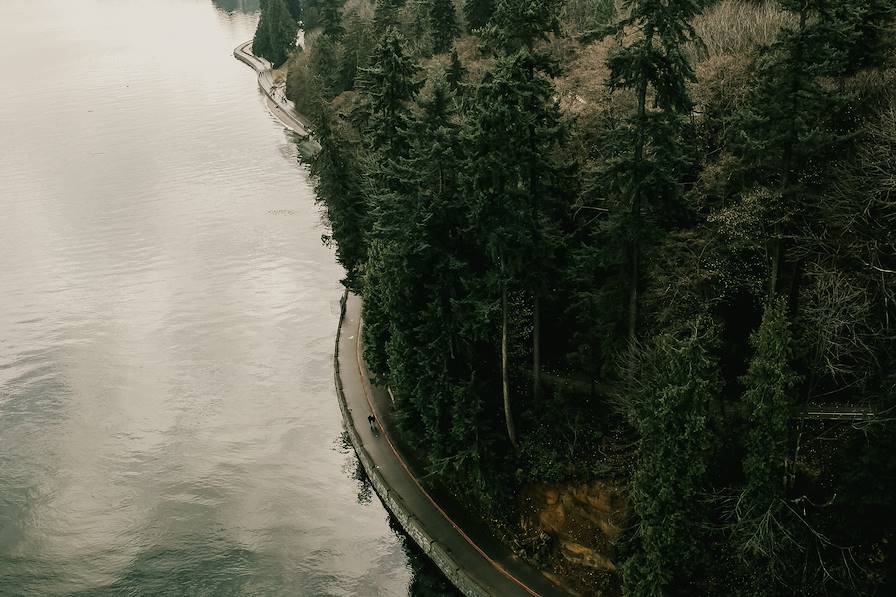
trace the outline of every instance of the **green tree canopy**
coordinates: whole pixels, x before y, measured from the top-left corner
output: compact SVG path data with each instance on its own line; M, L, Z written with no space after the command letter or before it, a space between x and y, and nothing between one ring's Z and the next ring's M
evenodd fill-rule
M433 52L438 54L446 52L452 47L454 38L458 35L459 29L457 23L453 0L430 0L429 13L430 34L432 39L433 48Z
M278 67L285 63L291 53L295 50L298 27L288 9L284 0L266 0L262 5L261 15L253 41L252 50L255 55L265 58L271 62L274 67Z
M666 597L675 582L687 577L689 566L700 554L696 521L702 518L699 509L700 495L705 489L709 451L715 442L710 423L712 407L721 389L719 364L716 357L718 345L717 331L709 321L701 318L691 322L689 330L681 335L664 334L656 337L638 356L634 371L630 372L626 398L630 420L639 434L639 460L630 488L631 501L640 523L638 534L640 548L624 566L625 594L634 597Z

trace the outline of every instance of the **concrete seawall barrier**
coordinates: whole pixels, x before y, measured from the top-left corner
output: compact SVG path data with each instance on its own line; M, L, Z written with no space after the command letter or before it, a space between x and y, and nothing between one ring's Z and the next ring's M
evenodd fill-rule
M342 413L345 428L361 464L382 502L397 520L405 531L451 582L467 597L487 597L491 594L466 574L454 560L449 551L441 546L430 537L421 522L413 516L397 494L391 491L366 451L353 422L343 391L339 363L339 347L345 315L347 293L342 296L339 323L335 342L334 359L334 378L339 406Z

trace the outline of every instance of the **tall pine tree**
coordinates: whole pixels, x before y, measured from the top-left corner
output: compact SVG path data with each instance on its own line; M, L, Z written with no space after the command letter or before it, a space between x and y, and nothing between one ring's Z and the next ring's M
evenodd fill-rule
M658 336L640 353L634 371L630 372L627 397L630 420L640 435L638 465L630 485L631 502L639 521L639 549L624 566L625 594L632 597L666 597L678 583L688 577L688 563L698 560L700 543L697 535L700 495L705 489L708 451L715 442L710 427L710 410L721 388L719 365L717 361L718 339L714 326L707 320L700 318L690 323L690 329L681 336L666 334Z
M389 27L386 31L372 54L371 65L360 71L358 85L362 100L358 115L369 144L375 149L395 145L400 139L399 133L406 120L409 103L414 99L422 84L418 77L419 68L414 60L406 51L407 43L403 35L394 27Z
M281 66L295 49L298 27L295 21L291 16L284 0L266 0L263 5L261 15L253 41L252 51L255 55L263 57L270 61L275 68Z
M531 297L533 310L532 395L537 398L540 379L541 302L555 279L557 255L563 242L564 224L568 217L569 195L573 190L569 169L558 162L558 151L565 141L566 133L549 77L555 73L552 62L534 49L535 44L558 27L557 3L550 0L500 0L494 19L486 32L486 40L498 53L497 62L478 89L473 107L469 172L473 212L491 264L490 281L500 299L501 326L500 341L502 392L507 433L512 445L518 445L511 400L508 345L510 335L508 293L522 290Z
M747 374L741 380L745 389L742 402L748 426L744 441L745 452L743 467L746 482L737 510L742 547L752 553L773 556L776 549L774 536L777 526L772 520L783 506L786 485L787 463L790 451L790 422L794 412L794 394L797 378L791 367L793 356L792 338L787 313L787 302L778 297L767 304L761 324L749 340L754 352Z
M320 0L320 4L318 8L318 21L322 29L323 34L335 39L341 38L345 33L345 29L342 22L342 16L341 11L345 0Z
M464 0L463 5L463 10L466 20L469 32L473 32L486 26L495 10L495 0Z
M419 68L416 63L405 51L406 43L404 37L394 28L390 27L384 34L373 53L370 66L360 71L358 85L361 98L353 116L362 133L366 152L364 184L363 190L367 204L373 216L371 233L376 237L378 250L370 255L365 285L365 320L381 322L376 334L364 335L365 355L372 367L380 363L378 374L388 373L387 356L391 326L401 324L394 321L399 314L389 306L402 302L388 297L400 297L404 289L392 279L391 272L401 260L400 246L394 238L395 231L386 226L382 215L390 212L406 191L397 172L396 161L406 154L408 140L405 131L410 106L422 84L417 78Z
M454 4L452 0L430 0L429 11L430 34L432 39L433 48L433 52L437 54L446 52L452 47L454 38L456 37L459 31L456 19Z
M349 289L357 293L361 290L362 272L367 260L367 238L370 225L366 201L361 191L361 168L349 137L343 132L341 123L326 104L314 116L315 135L321 149L310 159L310 170L314 181L316 200L323 203L331 234L323 236L324 243L336 242L336 254L338 262L346 269L346 276L342 282Z
M673 2L659 2L655 0L629 0L625 6L629 15L618 23L619 30L636 29L639 33L631 35L633 40L612 54L608 60L610 88L632 90L636 97L635 109L623 126L615 130L609 140L616 156L607 163L604 171L609 194L618 198L617 206L612 215L616 229L624 236L626 249L623 261L627 271L627 331L630 343L636 341L643 246L652 220L660 216L656 212L676 201L686 163L686 152L682 142L684 119L692 111L686 85L694 79L694 72L685 53L686 45L696 37L690 21L700 12L703 3L699 0L680 0Z

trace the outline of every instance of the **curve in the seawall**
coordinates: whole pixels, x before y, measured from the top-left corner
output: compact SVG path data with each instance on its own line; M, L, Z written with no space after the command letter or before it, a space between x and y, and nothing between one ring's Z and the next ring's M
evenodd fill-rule
M265 96L267 105L272 114L276 116L287 128L302 136L307 136L311 134L311 128L301 115L296 112L290 101L282 103L276 99L273 92L274 84L273 68L270 62L265 59L251 53L252 40L240 44L234 49L233 54L235 58L251 67L257 74L258 85Z

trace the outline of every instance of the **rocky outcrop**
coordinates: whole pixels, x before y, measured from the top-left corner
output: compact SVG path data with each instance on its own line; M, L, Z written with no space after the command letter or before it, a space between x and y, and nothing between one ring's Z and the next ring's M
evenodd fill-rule
M615 545L622 533L628 516L628 502L622 487L612 482L596 481L575 485L560 485L538 484L527 487L521 497L521 524L524 540L529 546L550 545L549 552L540 554L558 575L565 576L570 572L580 577L583 569L593 571L592 578L614 576L618 564L614 561ZM613 591L593 590L579 586L581 592L593 594L611 594ZM606 587L608 582L600 582L599 585Z

